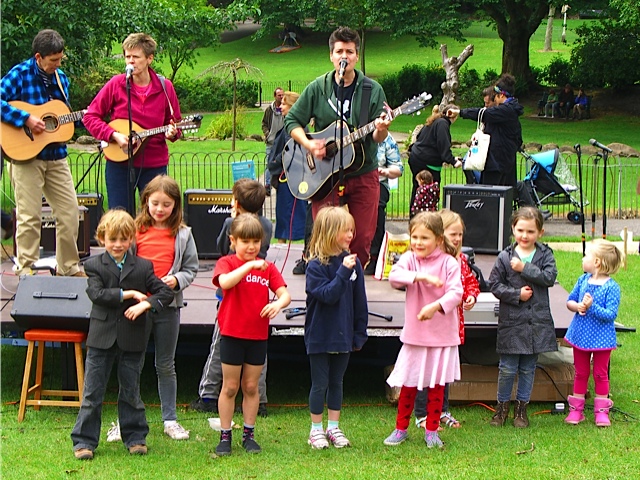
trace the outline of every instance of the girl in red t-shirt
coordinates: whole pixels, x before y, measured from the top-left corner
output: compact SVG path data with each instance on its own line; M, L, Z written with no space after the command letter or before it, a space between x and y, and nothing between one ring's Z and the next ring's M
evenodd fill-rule
M282 276L274 264L258 257L263 236L263 228L257 215L246 213L237 216L231 223L229 238L235 254L222 257L216 262L212 283L223 290L223 297L218 315L221 336L220 343L220 355L222 366L222 386L218 402L221 427L220 441L216 449L216 455L229 455L231 451L232 432L231 423L238 391L241 385L243 394L243 412L244 428L242 445L248 453L259 453L261 449L254 439L254 428L259 406L258 382L266 357L269 320L275 317L281 309L289 305L291 299ZM278 298L275 302L270 303L270 292L274 292Z

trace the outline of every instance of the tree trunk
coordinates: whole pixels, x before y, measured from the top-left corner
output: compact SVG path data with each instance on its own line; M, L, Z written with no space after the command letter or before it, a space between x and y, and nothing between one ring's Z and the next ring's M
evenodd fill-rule
M529 85L533 80L533 75L530 68L529 41L530 35L523 29L511 29L508 34L503 40L502 67L502 73L510 73L517 79L526 81Z
M236 72L234 69L233 74L233 103L232 107L233 111L232 128L232 148L231 146L232 151L235 151L236 135L236 100L237 78Z
M547 52L551 52L552 50L553 21L555 15L556 7L552 5L549 6L549 11L547 25L545 34L544 51Z
M458 57L448 57L447 44L441 44L440 49L441 50L442 62L446 75L445 81L441 84L441 88L443 91L443 97L439 107L443 108L446 104L456 104L457 93L459 86L459 70L464 63L473 53L474 49L473 45L468 45Z

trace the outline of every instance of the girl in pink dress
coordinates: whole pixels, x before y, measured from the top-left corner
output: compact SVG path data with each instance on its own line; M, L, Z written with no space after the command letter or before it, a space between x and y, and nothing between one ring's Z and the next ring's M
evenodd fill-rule
M403 344L394 368L386 382L392 387L401 387L395 429L384 441L385 445L397 446L408 437L408 428L417 391L427 388L428 396L425 442L429 448L444 446L437 432L442 410L444 386L460 378L460 367L458 349L460 343L458 309L463 293L460 268L456 255L457 250L445 236L442 218L436 212L421 212L412 219L410 225L410 239L411 251L405 253L393 267L389 276L390 284L395 288L406 287L405 323L400 338Z

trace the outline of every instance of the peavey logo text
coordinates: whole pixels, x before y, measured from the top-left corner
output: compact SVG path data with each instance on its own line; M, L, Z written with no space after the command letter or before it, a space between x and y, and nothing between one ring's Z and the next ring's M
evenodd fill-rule
M263 286L269 287L269 280L268 278L264 278L254 274L249 273L245 278L246 283L255 283L259 284Z
M227 205L226 206L218 205L212 205L212 207L208 210L207 211L208 214L231 214L231 206Z
M465 209L470 209L479 210L483 208L484 204L484 202L479 199L472 199L474 200L469 200L465 201Z

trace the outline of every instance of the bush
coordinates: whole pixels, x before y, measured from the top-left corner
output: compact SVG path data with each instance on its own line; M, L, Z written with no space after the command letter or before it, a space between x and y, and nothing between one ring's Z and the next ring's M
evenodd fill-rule
M385 91L388 103L394 107L397 107L407 100L426 91L434 96L434 99L440 97L441 85L445 78L445 74L443 68L435 64L426 66L415 64L406 64L399 72L385 75L378 80Z
M556 54L552 59L549 64L541 69L538 80L541 83L548 86L562 86L568 84L574 84L574 71L571 62Z
M640 78L640 25L623 25L618 22L604 21L590 24L584 24L576 30L578 38L571 54L571 61L575 68L575 83L581 85L589 87L611 87L619 89L626 86L635 84Z
M457 102L462 107L469 107L483 105L483 98L482 91L487 87L495 84L500 75L495 70L491 69L486 70L482 76L474 69L469 69L463 66L459 72L460 87L458 91Z
M232 137L233 131L233 114L232 110L227 110L222 114L214 117L206 131L204 136L208 139L216 139L223 140ZM244 139L247 134L247 118L245 109L239 107L236 112L236 139Z

